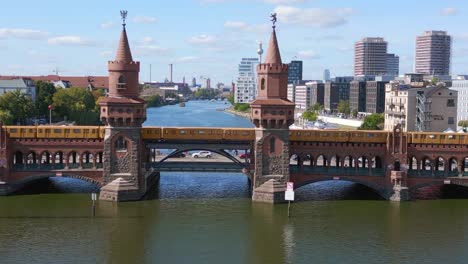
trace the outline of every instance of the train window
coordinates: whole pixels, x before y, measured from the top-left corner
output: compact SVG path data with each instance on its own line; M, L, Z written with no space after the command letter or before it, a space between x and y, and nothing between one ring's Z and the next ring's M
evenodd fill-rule
M370 133L369 134L368 132L367 137L370 138L374 137L374 134Z
M205 134L205 131L204 130L200 130L199 129L198 134Z
M445 139L445 135L441 135L440 138L441 139Z
M455 139L457 137L453 135L449 135L448 138L451 139Z
M181 130L180 129L179 134L183 135L187 133L186 132L185 130Z
M415 134L412 136L416 139L418 139L418 135L416 134Z
M464 136L460 136L460 139L463 140L464 140Z
M35 131L33 129L29 129L29 133L33 133Z
M10 133L17 133L17 129L16 128L12 128L11 130L10 128Z
M54 129L54 133L61 133L61 129Z
M45 129L45 133L50 133L50 129Z
M41 133L42 133L42 129L38 129L38 132Z
M435 135L430 135L429 137L430 139L434 139L435 137Z
M84 132L85 133L89 133L89 129L84 129L83 133Z
M93 130L92 128L91 133L95 133L96 132L94 128Z
M25 133L26 131L26 129L22 128L24 129L20 129L21 133Z
M73 133L81 133L81 130L79 129L73 129Z
M426 137L426 135L421 135L421 139L425 139Z

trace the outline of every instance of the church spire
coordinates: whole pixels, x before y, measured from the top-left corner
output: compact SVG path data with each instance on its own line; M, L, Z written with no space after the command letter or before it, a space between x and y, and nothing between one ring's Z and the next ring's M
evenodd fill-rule
M273 24L272 28L273 28L269 43L265 61L264 63L267 64L282 64L281 57L277 40L276 33L276 29L275 31L277 19L276 15L278 14L274 13L272 14L271 15L271 20Z
M127 11L121 11L121 13L123 24L122 23L123 28L120 39L115 61L128 62L129 62L133 61L129 44L128 38L126 32L126 23Z

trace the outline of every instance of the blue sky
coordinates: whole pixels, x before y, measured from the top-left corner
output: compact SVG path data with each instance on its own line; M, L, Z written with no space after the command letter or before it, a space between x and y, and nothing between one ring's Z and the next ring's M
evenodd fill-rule
M453 36L452 55L452 74L468 74L468 2L463 0L399 0L387 1L365 0L167 0L84 0L76 1L40 0L15 0L2 3L2 15L0 19L0 75L47 75L58 69L60 75L107 75L107 60L113 60L121 29L119 9L128 9L127 30L134 58L141 62L140 80L149 81L149 65L152 64L152 81L161 81L168 77L168 63L174 63L174 81L181 81L184 75L189 81L193 77L211 77L212 83L221 82L229 83L236 78L238 64L242 57L256 57L259 40L268 43L270 29L269 14L274 11L278 13L277 31L283 62L287 62L296 57L304 61L304 79L320 79L324 68L330 68L332 76L353 74L353 43L364 37L382 37L389 42L388 51L400 55L400 72L410 72L413 66L415 37L427 30L446 30Z

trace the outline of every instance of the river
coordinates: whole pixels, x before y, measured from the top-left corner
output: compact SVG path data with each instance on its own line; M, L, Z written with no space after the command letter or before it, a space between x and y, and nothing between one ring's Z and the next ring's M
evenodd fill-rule
M94 187L76 180L55 178L36 185L52 193L39 195L30 193L40 191L36 188L25 190L23 195L0 197L0 263L363 263L467 263L468 255L468 200L452 199L407 202L399 204L381 200L369 190L361 186L343 182L329 182L312 184L298 189L296 195L301 201L292 205L291 217L287 218L287 205L253 204L250 199L247 177L241 174L163 173L160 182L156 200L123 203L97 202L96 217L91 216L90 194L64 194L55 192L81 192L92 191ZM249 120L216 110L227 107L224 102L192 101L186 107L172 106L150 109L145 126L195 126L252 127Z

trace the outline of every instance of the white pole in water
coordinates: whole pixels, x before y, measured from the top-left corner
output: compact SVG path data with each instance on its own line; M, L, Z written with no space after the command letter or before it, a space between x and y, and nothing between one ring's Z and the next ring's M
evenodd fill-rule
M97 199L97 195L96 193L92 193L91 195L92 201L92 215L94 218L96 213L95 210L95 202Z

